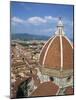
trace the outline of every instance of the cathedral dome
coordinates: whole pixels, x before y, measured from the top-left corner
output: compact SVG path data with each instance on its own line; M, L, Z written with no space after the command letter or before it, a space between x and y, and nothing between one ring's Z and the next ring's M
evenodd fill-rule
M63 29L64 27L62 22L61 19L60 19L57 26L57 32L56 30L55 35L48 40L43 47L40 54L40 58L39 60L41 67L41 69L44 74L52 75L56 76L55 75L59 77L63 77L68 75L72 73L73 69L73 46L70 40L66 37L64 32Z

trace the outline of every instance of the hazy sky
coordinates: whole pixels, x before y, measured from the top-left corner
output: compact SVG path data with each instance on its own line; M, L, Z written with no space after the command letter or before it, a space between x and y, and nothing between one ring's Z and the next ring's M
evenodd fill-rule
M33 34L46 35L50 36L49 35L51 36L56 31L56 27L58 20L59 17L63 17L62 18L64 25L64 29L67 36L71 38L73 37L73 6L71 5L63 5L49 4L45 4L29 3L15 2L11 2L11 33L26 33Z

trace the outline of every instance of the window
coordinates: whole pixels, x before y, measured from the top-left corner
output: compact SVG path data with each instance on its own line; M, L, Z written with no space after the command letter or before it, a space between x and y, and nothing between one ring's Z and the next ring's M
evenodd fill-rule
M67 79L67 83L68 82L71 80L71 76L70 75Z
M52 77L49 78L51 79L49 80L54 81L54 78Z

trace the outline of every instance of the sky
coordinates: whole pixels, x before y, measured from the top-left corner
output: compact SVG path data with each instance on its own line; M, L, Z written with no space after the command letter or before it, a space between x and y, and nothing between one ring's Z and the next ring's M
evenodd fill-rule
M11 4L11 33L14 34L21 33L19 34L27 33L31 34L40 35L50 36L54 34L57 28L56 27L58 22L58 18L61 17L64 25L64 29L65 33L69 38L73 38L73 7L72 5L68 5L48 4L32 3L20 2L16 2L12 1Z

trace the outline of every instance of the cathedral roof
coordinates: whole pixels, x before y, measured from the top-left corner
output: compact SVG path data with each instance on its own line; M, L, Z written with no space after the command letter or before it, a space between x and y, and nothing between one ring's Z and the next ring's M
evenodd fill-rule
M59 89L59 87L50 81L49 82L45 82L40 84L36 90L30 95L33 96L38 96L36 97L41 96L52 96L56 95Z

